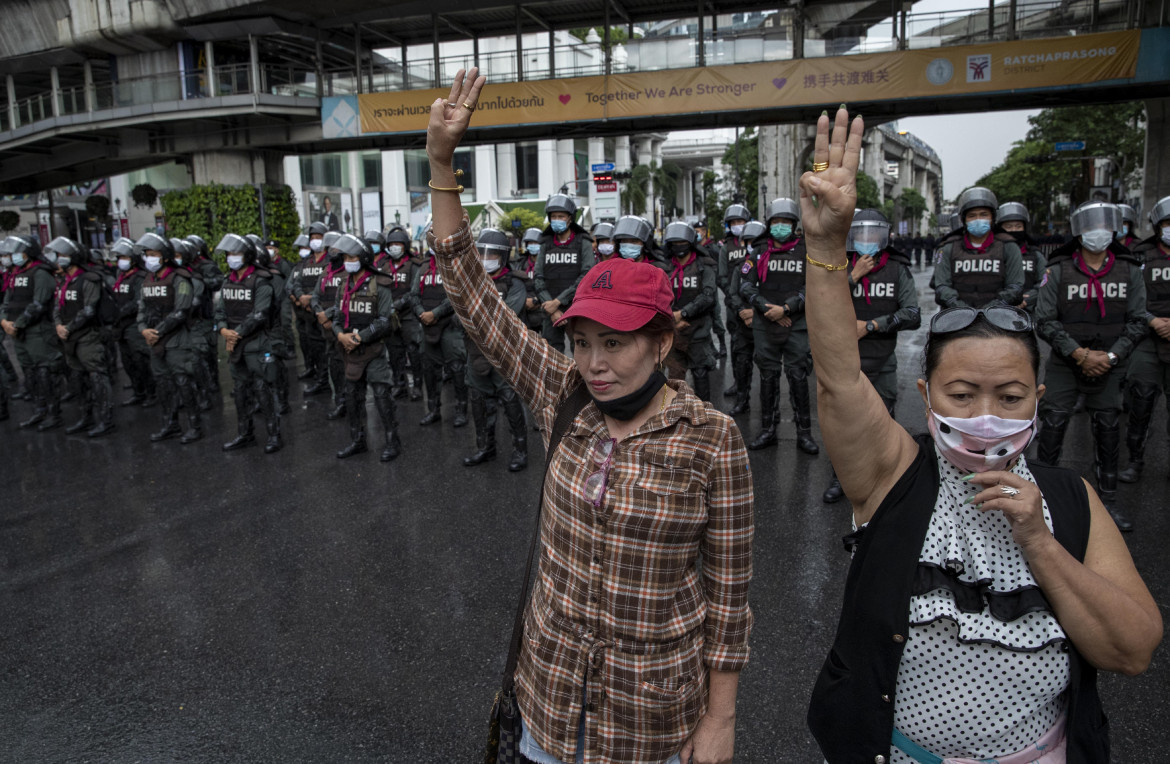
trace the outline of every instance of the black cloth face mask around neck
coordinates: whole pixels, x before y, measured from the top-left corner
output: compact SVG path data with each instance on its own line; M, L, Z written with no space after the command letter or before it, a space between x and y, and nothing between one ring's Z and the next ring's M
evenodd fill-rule
M646 407L667 381L665 376L661 371L655 370L650 376L645 384L637 390L627 395L611 400L600 400L592 396L595 404L603 414L619 421L628 421L632 419Z

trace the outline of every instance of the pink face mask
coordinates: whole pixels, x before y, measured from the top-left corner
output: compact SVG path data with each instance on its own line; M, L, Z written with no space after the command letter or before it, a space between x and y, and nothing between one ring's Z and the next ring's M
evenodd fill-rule
M928 406L929 410L928 429L943 457L962 471L978 473L1003 469L1025 450L1035 435L1036 411L1030 420L1006 419L991 415L968 418L943 417L934 412L930 404L928 389Z

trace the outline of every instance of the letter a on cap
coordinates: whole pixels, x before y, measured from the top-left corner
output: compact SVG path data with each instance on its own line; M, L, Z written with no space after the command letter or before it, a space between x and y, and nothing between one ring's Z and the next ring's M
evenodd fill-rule
M611 279L611 271L607 270L600 274L591 287L593 289L614 289Z

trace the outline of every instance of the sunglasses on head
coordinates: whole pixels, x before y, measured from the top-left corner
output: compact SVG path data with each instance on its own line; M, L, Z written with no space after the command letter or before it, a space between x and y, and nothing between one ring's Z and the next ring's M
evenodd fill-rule
M969 307L959 307L942 310L933 316L930 323L930 334L945 334L960 331L969 327L981 316L994 326L1005 331L1024 333L1033 331L1033 324L1030 316L1024 311L1018 308L1004 305L980 309Z

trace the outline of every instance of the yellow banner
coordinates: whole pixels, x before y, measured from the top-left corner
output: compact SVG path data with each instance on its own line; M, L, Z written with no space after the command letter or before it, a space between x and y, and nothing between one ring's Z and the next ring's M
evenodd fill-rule
M526 82L489 83L484 87L473 124L477 127L568 122L706 112L733 111L941 96L1074 85L1135 76L1141 36L1137 30L1064 37L874 54L857 55ZM362 134L423 131L431 102L448 94L447 89L433 89L358 95Z

